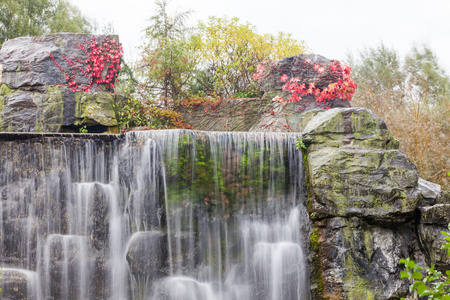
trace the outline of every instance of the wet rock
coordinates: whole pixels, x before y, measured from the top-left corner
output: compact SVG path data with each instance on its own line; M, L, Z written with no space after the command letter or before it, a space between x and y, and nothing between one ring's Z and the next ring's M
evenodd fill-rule
M347 217L356 216L379 222L401 223L412 216L419 198L414 188L417 186L418 172L414 164L401 152L397 150L373 150L345 147L341 148L323 148L308 155L307 159L311 189L313 194L312 205L317 218L333 216Z
M167 237L162 231L150 231L146 232L136 232L130 239L126 256L131 274L137 278L147 280L149 279L154 280L168 274L168 268Z
M8 300L37 300L42 299L41 292L40 293L38 278L36 272L31 271L23 269L3 269L1 277L2 279L0 282L0 287L2 291L1 295L1 299Z
M44 263L42 267L43 271L42 278L48 281L46 283L50 297L57 299L62 299L67 295L71 295L71 298L82 299L87 299L88 288L90 284L88 278L83 277L89 272L90 260L88 256L86 238L81 236L75 236L54 234L47 237L47 241L44 248L43 259Z
M5 266L11 266L36 270L36 260L37 243L37 223L34 218L28 217L29 218L7 219L3 219L3 223L0 227L3 232L0 242L0 254L2 254L2 264Z
M337 228L332 227L335 219L330 219L325 226L318 229L320 237L318 241L320 246L318 253L321 268L323 284L323 297L331 299L396 299L408 290L409 283L399 278L401 267L398 262L402 258L410 256L411 251L419 247L412 242L414 235L413 230L407 226L401 226L395 229L383 227L373 227L364 222L356 228L352 219L345 219L345 225Z
M99 251L106 251L108 247L109 238L110 210L109 198L107 194L102 185L95 183L93 195L93 198L89 199L89 214L92 221L88 227L88 231L90 234L92 246Z
M363 108L341 108L322 111L314 111L305 113L302 117L302 123L304 127L302 132L303 136L303 142L311 146L310 152L325 147L331 147L350 146L360 148L393 149L398 149L398 141L393 138L387 128L385 123L371 111Z

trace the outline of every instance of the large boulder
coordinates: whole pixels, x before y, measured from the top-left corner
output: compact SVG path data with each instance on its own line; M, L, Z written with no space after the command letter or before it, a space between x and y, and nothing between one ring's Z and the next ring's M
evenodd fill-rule
M89 34L63 33L45 35L40 37L21 37L6 41L3 45L0 51L0 63L2 71L1 77L1 82L13 89L17 89L21 87L27 87L62 84L66 83L65 76L60 67L68 71L71 67L66 59L85 61L88 57L86 53L78 46L92 39L93 35ZM89 84L90 78L85 76L78 76L76 79L79 84ZM97 41L102 41L105 36L100 35L95 37Z
M418 172L416 167L403 153L398 150L398 143L390 134L384 122L370 111L360 108L341 108L322 111L314 111L304 114L305 122L302 134L304 144L308 145L307 166L310 181L311 203L316 218L337 217L359 217L367 219L371 219L375 222L403 222L411 218L413 213L420 198L417 190Z
M130 239L127 251L126 256L131 274L138 280L148 281L148 279L155 280L160 278L169 274L168 265L167 236L161 231L145 231L134 233Z
M285 75L289 78L299 78L301 84L308 86L313 82L316 88L324 89L336 81L331 75L330 67L335 61L326 58L320 55L314 54L301 54L296 56L284 58L267 65L268 69L263 77L261 89L264 93L264 99L270 99L279 96L285 99L290 98L290 93L282 89L286 82L281 80L281 76ZM303 95L301 101L292 104L292 110L302 112L319 108L327 108L350 107L350 102L339 99L332 100L325 103L317 103L315 95ZM314 66L318 66L323 68L323 72L318 72Z
M36 37L21 37L5 42L0 52L0 132L52 132L73 131L77 132L79 127L92 126L109 127L117 126L117 120L114 107L120 99L110 91L105 91L107 85L94 82L89 92L83 92L80 87L76 91L68 85L67 76L73 73L75 80L79 86L86 86L90 84L92 78L75 67L75 63L82 65L89 59L88 53L79 45L87 45L93 38L100 44L107 36L94 36L87 34L60 33ZM108 36L111 39L118 40L117 36Z
M338 108L340 109L320 110L316 110L310 111L302 115L299 126L302 131L303 139L305 144L311 145L309 151L317 150L323 147L336 147L347 146L359 148L390 149L398 149L399 145L398 141L392 137L385 123L371 111L363 108Z
M318 245L318 264L321 268L320 273L323 286L322 295L314 298L319 299L397 299L408 290L409 283L399 277L401 267L398 263L400 259L408 256L411 248L418 247L414 242L414 229L408 226L399 226L392 228L381 226L373 226L357 217L351 218L342 218L337 217L326 219L317 223Z
M417 186L418 172L414 164L401 152L397 150L372 150L345 147L341 148L323 148L308 155L307 159L312 196L312 205L318 219L331 216L369 218L376 222L401 223L411 218L419 198L414 188Z
M313 230L311 236L313 276L313 299L397 299L406 294L408 282L401 280L398 275L401 269L398 261L402 258L411 257L420 264L435 263L440 267L447 266L449 262L444 250L438 249L443 245L435 237L446 223L450 221L450 213L445 194L438 186L418 178L418 168L398 149L399 143L390 134L384 122L371 111L360 108L338 108L327 110L314 110L302 114L298 127L302 129L302 142L307 146L304 150L308 183L308 207L313 224Z

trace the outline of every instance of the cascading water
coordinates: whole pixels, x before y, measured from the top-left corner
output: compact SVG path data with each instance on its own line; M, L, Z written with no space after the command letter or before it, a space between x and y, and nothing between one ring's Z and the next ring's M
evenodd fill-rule
M308 273L305 256L306 213L304 208L302 155L295 147L297 134L228 133L170 130L128 133L124 136L93 136L43 135L24 137L16 141L5 140L0 147L4 155L0 157L0 190L2 197L0 209L0 267L4 270L1 284L6 299L202 299L206 300L245 299L309 299Z

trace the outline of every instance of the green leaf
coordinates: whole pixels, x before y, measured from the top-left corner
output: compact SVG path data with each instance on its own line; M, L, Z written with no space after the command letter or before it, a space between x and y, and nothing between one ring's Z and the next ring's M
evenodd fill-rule
M406 264L407 262L407 260L403 258L401 259L400 259L399 263L402 264Z
M413 285L413 289L416 289L419 295L420 295L425 291L428 289L428 285L427 287L423 282L419 281L416 281Z
M430 291L428 290L425 291L421 294L419 295L422 297L434 294Z
M440 231L440 232L442 235L450 237L450 234L444 231Z
M450 300L450 295L444 295L446 296L442 296L441 300Z
M410 273L403 271L401 271L400 274L400 279L409 278L410 278Z
M408 271L412 269L413 269L414 265L415 267L415 262L413 260L409 260L411 261L408 261L406 267Z
M415 264L413 270L416 271L423 270L423 268L419 265L416 264L416 266Z
M415 279L420 280L422 279L422 274L419 272L417 271L413 273L411 277Z

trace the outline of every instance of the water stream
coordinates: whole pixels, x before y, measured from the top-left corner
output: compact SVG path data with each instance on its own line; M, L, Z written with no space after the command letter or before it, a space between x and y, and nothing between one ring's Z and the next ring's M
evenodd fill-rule
M303 172L302 155L295 147L297 134L202 132L177 130L131 132L123 136L84 136L54 136L2 141L0 163L0 266L3 270L1 285L4 299L134 299L213 300L244 299L266 300L285 299L309 299L308 267L306 263L305 231L308 225L304 204Z

